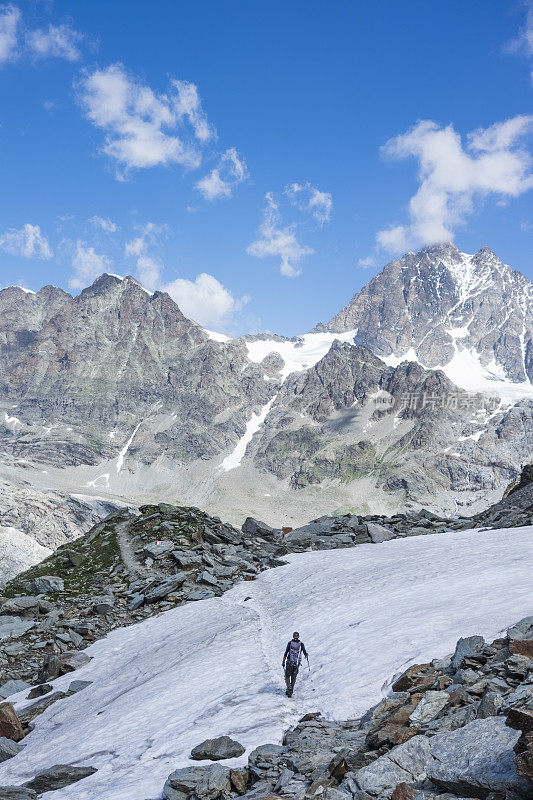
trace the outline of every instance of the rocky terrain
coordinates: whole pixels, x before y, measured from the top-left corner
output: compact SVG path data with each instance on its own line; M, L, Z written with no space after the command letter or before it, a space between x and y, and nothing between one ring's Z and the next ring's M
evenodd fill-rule
M181 768L170 774L162 792L167 800L197 797L202 800L240 796L250 800L275 796L292 800L321 797L325 800L452 800L456 798L477 798L481 800L529 800L533 790L533 617L525 618L510 628L505 636L487 644L481 635L460 639L453 655L424 664L414 664L395 680L390 694L358 720L334 721L312 712L306 714L296 727L286 732L282 744L268 743L253 750L245 768L234 769L216 763ZM201 743L192 749L192 758L214 762L240 755L239 743L223 737Z
M391 693L359 720L332 721L310 710L295 728L287 731L282 744L267 744L252 751L245 768L206 763L240 756L243 746L225 737L202 743L191 741L192 758L200 764L173 771L162 792L166 800L223 800L227 797L261 798L272 795L292 799L325 796L325 800L430 800L469 797L481 800L528 800L532 791L533 617L512 626L506 636L487 644L479 635L460 640L452 656L412 666L394 680ZM357 546L413 536L431 535L473 527L471 518L445 519L425 510L390 517L346 515L319 518L298 529L280 531L249 517L240 530L196 509L161 504L141 507L137 513L123 508L6 585L0 602L0 697L0 761L17 756L36 718L56 702L84 690L90 683L73 678L65 690L55 690L50 682L90 662L84 648L113 629L130 625L183 604L221 595L238 581L253 580L259 572L281 565L287 553ZM501 502L486 512L484 525L501 528L533 523L529 466ZM26 800L93 775L94 767L61 764L51 767L17 789L0 788L0 799ZM8 699L23 690L33 702L17 713Z

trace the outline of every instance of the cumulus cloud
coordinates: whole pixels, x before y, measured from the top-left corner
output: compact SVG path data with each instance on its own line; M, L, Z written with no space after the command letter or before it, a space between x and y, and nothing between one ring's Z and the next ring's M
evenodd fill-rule
M221 154L217 165L213 170L197 182L196 187L203 195L208 200L212 201L217 199L226 198L231 196L235 187L247 179L248 175L247 165L244 159L240 156L235 148L228 148L225 153Z
M20 229L10 229L3 234L0 234L0 248L11 254L28 258L36 258L45 260L49 260L53 254L47 238L41 234L40 226L27 223Z
M89 222L96 227L107 233L114 233L119 230L119 226L110 219L106 217L102 217L95 215L90 218Z
M249 297L236 298L212 275L205 273L200 273L194 281L181 278L175 280L163 286L162 290L167 292L176 302L184 315L204 326L225 326L233 315L242 309L245 304L249 301Z
M118 163L117 177L122 179L129 170L165 165L178 164L187 169L197 168L201 162L201 151L199 146L215 135L202 110L197 90L194 85L184 81L172 81L168 94L157 94L135 77L128 75L122 64L115 64L103 69L98 69L85 75L79 83L79 99L87 117L95 126L105 131L104 152Z
M521 115L469 134L464 142L451 124L445 127L429 120L422 120L404 133L389 140L382 149L385 156L399 160L414 158L418 161L419 188L409 203L409 223L392 226L377 233L376 240L380 247L393 253L404 251L416 246L451 240L457 227L464 225L468 217L489 197L494 196L500 203L519 196L533 187L533 177L530 171L531 157L523 142L524 138L533 131L533 115Z
M137 275L141 283L148 289L152 291L160 287L163 265L161 261L149 253L150 247L154 245L158 236L168 232L168 226L150 222L148 222L139 227L139 235L125 243L125 252L126 256L135 258L137 267Z
M82 34L66 25L55 26L50 24L46 30L40 29L31 30L26 33L26 45L28 50L36 56L42 58L51 57L62 58L72 62L79 60L81 54L79 50L78 45L84 37Z
M91 283L100 275L108 271L111 265L111 262L107 255L96 253L94 248L87 245L87 243L78 239L76 243L76 247L72 262L74 273L69 282L69 287L82 289Z
M291 203L300 209L309 211L316 220L322 225L326 222L330 222L332 210L332 197L331 193L322 191L308 183L302 184L295 182L286 187L285 192Z
M60 58L73 62L78 60L81 54L78 45L84 39L84 35L65 24L57 25L49 24L47 29L25 29L21 12L18 7L12 5L0 6L0 63L19 58L25 54L31 56L39 58Z
M17 56L18 30L21 18L21 11L12 5L0 7L0 64L7 61L11 60Z
M296 238L295 225L283 226L279 205L272 192L268 192L265 197L267 204L263 212L263 220L258 229L257 238L248 247L246 253L261 258L273 256L279 256L281 260L280 265L280 272L287 277L295 277L302 273L299 264L304 257L315 252L312 248L300 244Z

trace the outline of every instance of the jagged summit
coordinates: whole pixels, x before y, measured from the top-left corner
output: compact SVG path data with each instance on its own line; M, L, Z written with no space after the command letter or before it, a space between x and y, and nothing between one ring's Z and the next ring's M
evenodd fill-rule
M425 247L417 253L409 253L389 263L327 323L317 325L314 330L340 332L357 329L357 339L390 363L397 363L404 358L418 361L426 367L449 367L449 377L461 384L461 375L470 374L476 381L505 379L519 384L533 380L533 284L525 276L505 265L489 247L485 246L473 255L462 253L452 242Z

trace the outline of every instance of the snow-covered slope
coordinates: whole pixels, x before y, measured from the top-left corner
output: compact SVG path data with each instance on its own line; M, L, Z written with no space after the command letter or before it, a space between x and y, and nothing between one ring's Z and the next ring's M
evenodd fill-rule
M336 551L303 553L289 557L289 565L262 573L256 581L241 583L224 596L180 607L140 624L116 631L87 650L94 659L86 667L55 682L56 687L66 687L73 677L94 681L86 690L56 703L36 720L36 728L25 740L24 753L0 765L0 784L19 784L55 763L91 764L99 771L78 784L47 794L47 800L145 800L159 798L164 781L171 770L187 764L191 747L208 737L229 733L250 749L264 742L279 742L282 732L305 712L320 710L335 718L357 717L387 692L392 676L414 661L420 662L451 652L458 637L481 633L490 638L523 615L533 612L530 587L530 566L533 555L533 527L482 532L471 531L412 538ZM284 697L281 665L282 649L294 628L299 629L310 653L312 672L302 669L294 700Z
M20 571L43 560L51 554L52 550L39 544L34 538L13 527L0 526L0 586L15 574Z

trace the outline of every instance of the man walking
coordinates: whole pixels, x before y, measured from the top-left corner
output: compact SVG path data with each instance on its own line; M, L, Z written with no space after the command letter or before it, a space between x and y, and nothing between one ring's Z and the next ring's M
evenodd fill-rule
M294 632L292 640L288 642L282 662L282 666L285 670L286 693L288 697L292 697L295 683L302 657L302 653L308 660L308 655L304 643L300 641L298 632Z

